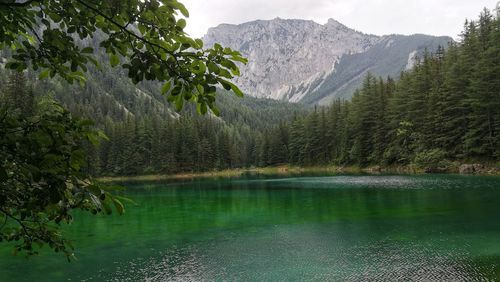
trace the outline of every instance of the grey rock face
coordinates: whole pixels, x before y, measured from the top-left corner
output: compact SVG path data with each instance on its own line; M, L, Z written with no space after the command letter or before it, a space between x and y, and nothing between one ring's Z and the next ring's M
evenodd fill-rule
M303 89L316 80L320 79L333 71L335 63L339 60L342 55L363 52L372 46L380 39L376 36L366 35L352 30L333 20L322 26L312 21L275 19L270 21L256 21L238 25L229 25L225 24L210 29L204 38L205 44L210 46L217 42L225 46L241 51L249 60L249 64L241 69L243 76L235 81L244 91L253 96L298 101L308 92Z
M325 83L335 77L343 58L347 56L353 56L366 53L373 47L383 45L390 50L392 45L397 45L398 36L388 38L364 34L349 28L331 18L324 26L311 21L301 20L286 20L277 18L269 21L260 20L237 25L223 24L209 30L203 39L207 47L217 42L239 51L250 60L247 66L241 66L242 76L234 80L246 94L261 98L268 98L295 102L318 103L326 97L334 95L336 89L329 89L317 94L318 90L323 89ZM404 53L403 59L397 62L396 72L403 70L411 64L412 57L418 53L416 47ZM367 69L363 64L364 70L356 69L344 80L357 83L357 77ZM351 90L352 85L346 85L344 88ZM339 84L336 88L342 88Z

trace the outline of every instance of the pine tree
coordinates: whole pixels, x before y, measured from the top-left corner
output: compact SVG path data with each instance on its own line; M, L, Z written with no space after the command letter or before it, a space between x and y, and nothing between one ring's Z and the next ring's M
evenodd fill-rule
M11 72L6 86L4 97L6 107L10 110L14 111L18 111L25 116L33 115L34 111L35 101L33 92L27 85L27 80L25 74L22 72Z

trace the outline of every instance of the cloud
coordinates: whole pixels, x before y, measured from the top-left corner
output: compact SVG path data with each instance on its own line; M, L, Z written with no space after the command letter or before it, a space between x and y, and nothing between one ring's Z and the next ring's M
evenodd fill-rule
M258 19L291 18L313 20L319 23L325 23L328 18L333 18L348 26L367 33L382 35L395 33L404 34L424 33L434 35L446 35L457 37L466 18L476 19L483 7L494 8L498 0L360 0L318 0L314 1L294 0L181 0L190 11L187 30L192 36L199 37L203 36L208 28L223 23L237 24Z

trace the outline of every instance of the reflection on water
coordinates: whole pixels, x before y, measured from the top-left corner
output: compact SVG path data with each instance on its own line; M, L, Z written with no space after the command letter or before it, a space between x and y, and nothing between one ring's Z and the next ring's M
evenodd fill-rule
M8 257L6 248L0 255L0 277L7 277L6 281L54 281L69 279L91 281L203 281L209 280L308 281L386 281L390 280L431 281L500 281L500 178L445 176L329 176L325 177L308 177L201 180L187 182L138 184L128 185L127 194L140 204L136 207L129 207L124 217L93 217L78 214L75 223L68 231L77 242L79 261L68 265L60 256L47 255L28 261Z
M219 280L284 281L296 280L307 281L403 281L413 280L420 281L488 281L488 273L492 271L495 265L487 267L462 259L471 255L467 252L438 250L431 246L423 246L419 244L410 244L396 248L397 242L385 241L374 242L370 245L345 247L336 245L329 240L324 242L319 241L303 250L305 244L301 241L293 242L285 240L323 239L315 234L294 234L278 236L279 242L270 241L266 243L258 242L248 238L240 238L228 244L212 244L208 249L198 246L190 246L183 249L172 248L166 253L161 253L145 260L139 259L131 262L123 268L117 268L111 281L136 281L140 280L153 281L206 281Z

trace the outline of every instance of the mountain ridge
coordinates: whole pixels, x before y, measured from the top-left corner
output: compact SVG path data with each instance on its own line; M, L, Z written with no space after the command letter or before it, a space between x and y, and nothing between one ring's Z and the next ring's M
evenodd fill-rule
M346 67L341 61L352 55L363 61L367 59L356 54L366 54L374 47L380 48L380 43L392 44L390 40L401 42L405 46L403 55L396 52L397 61L390 61L391 68L384 68L378 65L394 55L387 52L379 52L379 58L369 58L375 66L375 75L386 76L396 74L407 68L412 56L421 55L426 48L432 52L440 45L445 46L453 39L449 37L438 37L419 34L409 35L394 34L381 36L364 33L348 27L331 17L325 24L320 24L310 20L276 18L271 20L257 20L239 24L221 24L208 30L203 39L207 46L212 46L216 42L239 51L249 59L249 64L241 67L242 76L234 80L249 96L294 102L304 102L310 104L317 104L323 101L328 101L338 98L349 98L354 90L359 84L359 79L355 79L360 71L348 69L352 73L350 78L353 82L337 86L350 90L339 93L336 88L328 90L332 97L324 97L326 90L321 88L323 84L334 85L330 80L337 80L337 73L346 73L338 67ZM322 94L316 93L322 89ZM317 97L312 100L310 96ZM385 48L390 49L390 45Z

